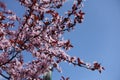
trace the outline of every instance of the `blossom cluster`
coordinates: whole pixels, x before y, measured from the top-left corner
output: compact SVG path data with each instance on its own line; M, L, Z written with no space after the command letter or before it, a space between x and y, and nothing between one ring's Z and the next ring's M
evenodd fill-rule
M96 62L92 65L89 65L81 60L80 59L80 58L69 56L66 51L72 48L73 46L70 41L71 40L65 40L62 38L64 33L67 31L72 31L70 30L74 29L75 25L82 22L84 17L84 11L83 13L81 9L82 7L82 0L75 0L70 10L68 10L65 14L65 16L59 14L56 10L61 8L66 0L18 0L18 1L21 5L25 7L26 10L22 18L18 17L13 11L9 10L7 10L6 5L2 2L0 2L0 75L9 80L25 80L23 79L32 80L42 80L42 77L44 73L50 70L51 70L50 67L51 65L52 69L58 69L56 70L61 71L59 64L59 63L63 61L67 61L69 63L92 70L97 70L100 72L104 69L100 64ZM23 51L27 51L29 54L26 54L26 56L30 54L33 56L33 60L29 62L25 62L24 60ZM47 18L46 15L50 15ZM16 28L15 30L12 28Z

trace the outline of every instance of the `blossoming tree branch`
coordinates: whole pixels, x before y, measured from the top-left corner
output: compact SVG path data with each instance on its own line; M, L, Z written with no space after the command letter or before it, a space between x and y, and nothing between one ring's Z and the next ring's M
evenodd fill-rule
M98 63L96 62L90 65L83 61L78 57L73 57L67 54L67 50L71 49L73 46L70 41L71 40L64 40L63 38L63 34L65 34L68 30L69 32L73 30L76 25L77 24L82 23L84 15L84 11L83 13L81 9L82 8L83 2L82 0L74 0L74 2L70 10L66 11L64 15L59 14L56 9L60 9L64 4L66 0L17 0L26 10L24 13L23 17L20 17L11 10L2 2L0 2L0 75L6 79L9 80L44 80L43 75L44 74L54 69L61 71L59 64L60 62L64 62L65 61L72 64L76 66L82 67L93 71L98 70L101 74L101 72L104 68ZM33 58L31 61L27 62L24 61L24 57L23 54L26 54L26 56L32 54ZM70 78L66 78L62 77L62 80L67 80ZM22 51L25 51L29 53L25 53ZM47 18L46 15L50 15Z

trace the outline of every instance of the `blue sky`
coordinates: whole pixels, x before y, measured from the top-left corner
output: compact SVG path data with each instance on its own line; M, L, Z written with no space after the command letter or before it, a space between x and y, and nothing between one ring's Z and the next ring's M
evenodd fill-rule
M87 0L84 2L84 6L83 10L86 14L85 13L85 18L83 23L76 26L75 30L69 33L66 33L65 36L66 39L71 39L71 41L74 47L68 53L71 55L79 57L83 60L91 63L95 61L97 61L101 63L105 68L105 72L104 70L101 75L100 73L99 75L98 71L92 71L82 68L76 66L75 68L73 65L66 63L62 63L61 66L63 70L63 72L61 73L59 73L56 71L53 72L53 80L59 80L60 76L63 75L66 77L70 77L70 80L120 80L120 70L119 68L120 64L119 60L120 56L120 0ZM4 0L2 1L7 2L8 7L11 9L12 9L17 12L17 15L21 16L23 12L22 8L16 3L15 4L14 0ZM67 9L65 8L71 5L72 1L69 0L65 5L62 11Z

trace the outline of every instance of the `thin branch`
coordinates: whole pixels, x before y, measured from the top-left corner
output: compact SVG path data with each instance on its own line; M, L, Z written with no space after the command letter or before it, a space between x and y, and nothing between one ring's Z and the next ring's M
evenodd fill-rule
M4 78L9 80L11 78L4 75L5 74L0 73L0 75Z
M14 59L17 55L19 52L18 52L13 56L9 59L9 60L4 63L0 64L0 67L8 63Z

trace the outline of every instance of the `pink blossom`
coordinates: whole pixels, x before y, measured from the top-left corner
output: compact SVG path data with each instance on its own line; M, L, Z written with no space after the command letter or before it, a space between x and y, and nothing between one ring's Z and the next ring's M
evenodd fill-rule
M60 8L66 0L17 0L20 4L26 8L26 10L23 17L20 18L10 10L7 10L5 5L3 4L5 3L0 2L0 11L1 9L0 16L0 75L9 80L21 80L25 79L30 80L42 80L42 75L50 70L51 70L50 67L59 71L61 73L62 69L59 65L59 63L63 61L82 67L92 70L98 70L101 74L101 72L104 68L98 63L97 62L92 65L90 65L84 62L79 58L68 55L67 53L73 46L70 40L66 40L62 37L67 30L69 32L74 29L75 25L82 22L84 17L84 12L81 11L81 5L82 0L75 0L70 10L68 10L66 14L61 16L57 11L56 9L60 9ZM24 57L30 55L33 57L30 61L26 62L24 61ZM5 71L8 75L8 76L4 74ZM46 15L50 15L50 17L46 17ZM17 28L14 31L13 27ZM16 21L18 25L14 25L16 24ZM29 53L24 53L25 51ZM66 80L70 79L66 78Z

